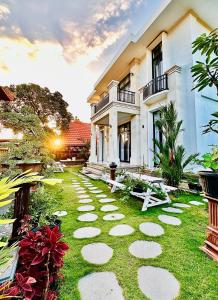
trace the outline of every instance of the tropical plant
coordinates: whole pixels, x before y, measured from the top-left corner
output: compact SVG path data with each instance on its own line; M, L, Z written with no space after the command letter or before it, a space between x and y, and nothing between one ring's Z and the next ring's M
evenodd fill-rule
M60 269L63 265L63 258L65 253L68 248L67 244L60 240L63 235L59 231L58 226L52 229L48 226L44 226L36 232L30 231L23 238L19 243L20 250L19 251L19 266L18 271L25 279L33 275L35 281L31 287L31 291L28 295L29 299L39 300L42 299L46 300L51 299L57 299L57 286L58 279L62 277L59 272Z
M161 118L155 122L157 126L163 135L163 143L157 140L153 140L159 151L154 151L154 158L156 162L159 166L161 170L162 175L168 185L175 186L177 187L182 178L184 168L196 158L199 154L194 154L190 155L186 158L185 148L181 145L177 145L177 140L178 136L182 131L182 120L177 122L177 113L172 102L169 105L165 106L161 109Z
M202 157L201 159L196 160L196 162L200 164L205 168L209 168L214 172L218 172L218 148L214 148L211 153L205 153Z
M215 86L218 96L218 29L215 29L208 35L205 33L200 36L192 43L193 47L193 53L199 52L205 58L205 62L197 61L195 65L191 69L193 78L196 83L194 89L200 91L208 86L210 87ZM208 124L204 126L205 128L203 133L213 132L218 133L218 112L213 113L212 115L214 118L210 120Z

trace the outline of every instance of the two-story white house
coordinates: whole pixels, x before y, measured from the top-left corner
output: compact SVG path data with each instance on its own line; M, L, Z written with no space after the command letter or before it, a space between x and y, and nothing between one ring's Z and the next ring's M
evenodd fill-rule
M202 126L208 123L211 113L218 110L218 100L215 89L207 88L200 92L193 90L193 81L191 73L191 66L199 59L198 54L192 54L192 42L204 32L208 33L218 26L218 0L167 0L160 9L158 13L150 19L150 21L137 36L128 40L103 73L96 83L93 91L87 99L91 106L91 147L90 164L97 164L107 166L113 161L122 167L134 167L144 165L154 167L154 139L162 139L162 136L155 124L155 120L160 117L160 108L173 100L175 104L179 119L183 120L183 126L184 130L181 134L178 142L184 145L188 154L195 153L203 153L209 149L208 145L217 143L215 134L202 135Z

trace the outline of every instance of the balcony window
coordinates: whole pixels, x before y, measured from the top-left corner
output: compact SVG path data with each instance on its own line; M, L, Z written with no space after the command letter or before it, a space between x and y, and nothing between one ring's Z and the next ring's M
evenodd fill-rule
M162 55L162 43L160 43L153 49L152 54L152 78L154 79L162 75L163 73Z

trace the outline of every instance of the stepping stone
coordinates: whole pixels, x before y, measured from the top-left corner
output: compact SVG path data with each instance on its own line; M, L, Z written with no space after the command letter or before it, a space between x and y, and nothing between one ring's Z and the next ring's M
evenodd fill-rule
M79 187L74 189L77 191L85 191L85 189L81 187Z
M59 217L61 217L68 215L67 214L67 212L65 211L56 211L56 212L52 214Z
M205 201L203 202L208 203L208 199L207 198L203 198L202 201Z
M140 240L133 242L129 247L129 251L134 257L145 259L154 258L158 256L162 253L162 250L160 244L152 241L147 241Z
M159 215L158 218L160 221L166 224L173 225L177 226L181 224L181 220L179 218L167 215Z
M162 208L163 211L170 213L183 213L183 210L179 209L180 208L167 207L166 208Z
M88 213L80 215L77 219L78 221L87 222L93 222L97 220L98 218L99 217L95 214L91 213Z
M146 235L153 237L155 237L160 236L164 234L164 230L162 226L158 224L151 222L144 222L139 225L139 230Z
M124 300L122 289L119 284L114 273L112 272L94 272L96 273L89 274L80 279L78 283L78 288L81 296L81 300Z
M83 195L79 195L78 198L81 199L89 198L89 195L85 194Z
M107 198L107 195L103 194L99 194L94 197L98 198Z
M81 253L83 258L90 263L98 265L106 264L111 258L113 254L113 249L106 244L104 243L93 243L91 244L86 245L82 248Z
M104 212L108 212L117 210L120 209L116 206L112 205L105 205L101 207L100 210Z
M80 202L78 203L90 203L94 201L91 199L83 199L78 201Z
M179 283L172 273L171 273L167 270L162 268L150 266L143 266L138 269L138 281L139 287L141 291L148 299L155 300L172 300L176 298L179 294L180 289L180 285Z
M100 199L99 202L102 203L110 203L116 201L115 199L109 198L103 198L105 199Z
M204 203L197 201L190 201L189 203L195 206L199 206L204 205Z
M85 194L87 192L85 191L77 191L77 194Z
M124 224L120 224L122 225L117 225L112 228L109 232L109 235L114 236L124 236L132 234L134 231L134 230L131 226Z
M102 193L102 190L92 190L94 191L90 191L90 192L95 194L100 193Z
M98 188L96 187L91 187L87 189L91 190L98 190Z
M108 214L103 217L103 220L107 221L111 221L120 220L124 218L125 216L125 215L117 213L111 213L113 214Z
M95 207L92 205L83 205L85 206L81 206L76 209L79 211L91 211L95 210Z
M177 203L173 203L172 206L182 208L187 208L192 207L190 205L183 203L179 203L181 202Z
M99 228L95 227L83 227L81 228L80 228L74 231L73 236L75 238L79 239L88 238L92 238L97 236L100 235L101 231Z

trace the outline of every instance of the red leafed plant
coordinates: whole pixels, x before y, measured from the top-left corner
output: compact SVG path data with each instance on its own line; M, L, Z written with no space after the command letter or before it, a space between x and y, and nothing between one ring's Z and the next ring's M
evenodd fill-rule
M39 231L35 232L29 231L23 238L19 243L20 250L19 251L19 266L17 271L24 277L22 278L34 277L35 281L31 286L31 289L28 287L28 299L39 300L53 300L57 299L57 294L55 290L58 280L62 276L59 273L60 268L63 267L63 259L65 252L68 248L67 244L60 240L63 235L59 232L59 228L55 226L52 230L49 226L43 226ZM27 292L23 288L23 295ZM18 278L17 277L17 282L19 285ZM24 286L27 288L27 285Z

